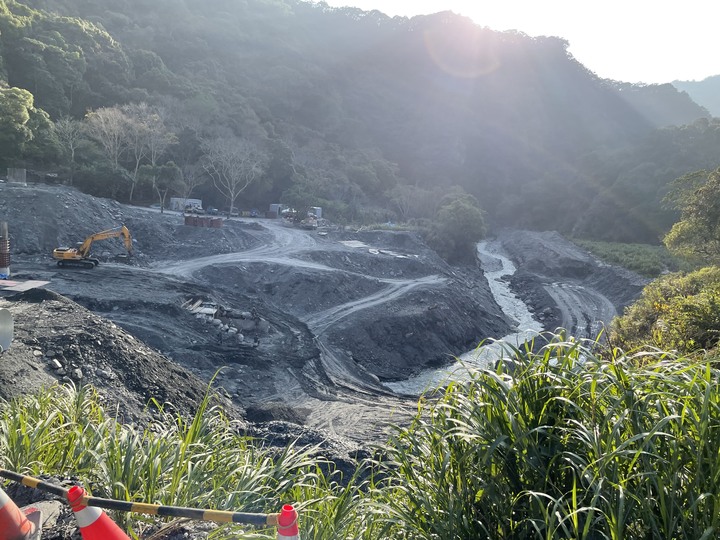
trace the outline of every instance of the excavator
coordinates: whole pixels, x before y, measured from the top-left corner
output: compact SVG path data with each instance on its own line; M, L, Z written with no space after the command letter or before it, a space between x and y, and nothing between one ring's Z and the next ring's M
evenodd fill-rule
M99 260L90 256L90 251L92 244L96 241L103 240L109 238L122 237L128 256L131 256L133 251L132 238L130 232L126 226L122 226L111 229L90 235L77 248L63 247L59 247L53 250L53 256L57 261L59 267L93 268L99 264Z

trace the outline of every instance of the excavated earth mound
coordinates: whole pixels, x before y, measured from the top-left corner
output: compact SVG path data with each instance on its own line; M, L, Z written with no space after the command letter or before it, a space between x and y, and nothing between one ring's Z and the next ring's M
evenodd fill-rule
M7 308L14 317L15 336L10 348L0 356L0 397L7 400L19 396L32 393L58 382L79 385L89 384L100 388L107 406L120 412L120 421L131 423L145 420L152 411L146 407L152 398L162 403L171 404L180 414L191 415L208 390L208 384L109 321L68 299L49 290L33 289L0 300L0 308ZM225 398L224 403L235 417L241 417L241 411Z

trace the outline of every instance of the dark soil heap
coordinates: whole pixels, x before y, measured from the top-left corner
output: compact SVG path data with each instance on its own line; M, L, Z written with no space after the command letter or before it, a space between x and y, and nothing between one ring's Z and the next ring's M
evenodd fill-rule
M93 313L67 298L45 289L33 289L0 300L0 308L7 308L14 317L15 335L11 348L0 355L0 397L7 400L20 395L38 392L39 388L57 383L81 385L89 384L99 388L109 410L119 410L121 421L130 423L142 420L150 413L146 406L152 397L160 403L169 403L181 414L191 415L208 390L207 383L126 332L113 323ZM236 418L241 416L241 411L226 399L224 405Z

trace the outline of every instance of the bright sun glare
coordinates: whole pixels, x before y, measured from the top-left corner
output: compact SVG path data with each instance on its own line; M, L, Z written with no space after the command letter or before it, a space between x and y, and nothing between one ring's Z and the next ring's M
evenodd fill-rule
M570 52L589 69L602 77L629 82L660 83L676 80L701 80L709 76L720 74L720 55L716 55L716 24L714 2L707 0L603 0L326 0L330 6L352 5L365 10L376 9L389 15L411 16L450 10L469 17L479 24L498 30L518 30L532 36L553 35L568 39Z

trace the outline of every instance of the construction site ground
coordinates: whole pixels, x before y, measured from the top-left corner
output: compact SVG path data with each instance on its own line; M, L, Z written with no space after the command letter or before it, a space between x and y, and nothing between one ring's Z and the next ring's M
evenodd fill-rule
M120 406L129 421L141 418L147 401L153 397L190 413L211 379L239 415L253 425L285 421L357 444L384 441L391 424L404 424L416 410L415 397L396 395L383 385L453 361L453 357L474 348L482 339L506 336L514 326L498 306L478 265L450 267L413 233L332 228L313 231L295 228L277 219L225 219L221 228L188 226L181 214L94 198L66 186L0 184L0 220L9 223L13 280L48 280L47 286L0 299L15 317L15 337L11 349L0 356L0 397L7 398L58 381L95 384L113 406ZM555 233L509 232L498 239L518 265L517 292L542 318L547 330L563 325L574 331L590 331L589 322L613 315L639 293L642 282L598 263ZM58 268L50 255L55 247L76 245L89 235L124 223L133 235L134 254L129 263L112 262L126 251L119 238L93 244L93 254L103 262L94 269Z
M0 398L10 399L55 383L95 386L107 404L126 422L141 423L153 414L149 399L171 404L178 412L192 414L211 382L231 417L239 420L248 433L272 444L321 444L325 455L351 470L354 457L365 454L370 443L384 443L393 424L404 426L417 411L417 396L396 395L383 384L451 363L454 356L470 350L485 338L501 338L517 328L494 299L480 266L449 267L413 233L335 228L304 230L288 226L282 220L225 218L220 228L188 226L181 214L94 198L66 186L0 184L0 220L9 223L12 279L48 281L46 286L17 293L0 292L0 308L7 308L14 317L14 337L10 349L0 353ZM644 282L633 275L601 264L556 234L506 231L494 240L518 266L518 272L507 280L549 331L561 325L581 334L590 332L638 295ZM54 247L75 245L90 235L125 223L133 235L134 254L129 262L114 262L126 252L119 238L94 244L92 253L102 261L95 269L58 268L51 256ZM59 527L51 538L66 538Z
M14 345L0 357L0 396L7 398L58 381L95 384L113 406L120 405L130 421L142 416L146 401L153 396L189 412L217 370L216 384L248 422L287 421L359 443L383 441L391 423L403 423L415 409L414 399L393 395L381 381L402 379L426 368L449 362L452 356L473 348L483 337L503 335L509 326L475 268L458 269L448 266L413 234L401 232L308 231L286 226L281 220L224 220L222 228L185 226L182 214L120 204L59 186L1 184L0 189L0 220L9 223L13 280L48 280L47 286L0 300L16 316ZM134 253L129 265L112 261L125 250L119 238L94 244L92 253L103 262L95 269L58 268L50 255L56 246L73 246L88 235L125 223L133 235ZM200 302L217 310L216 321L190 310Z

